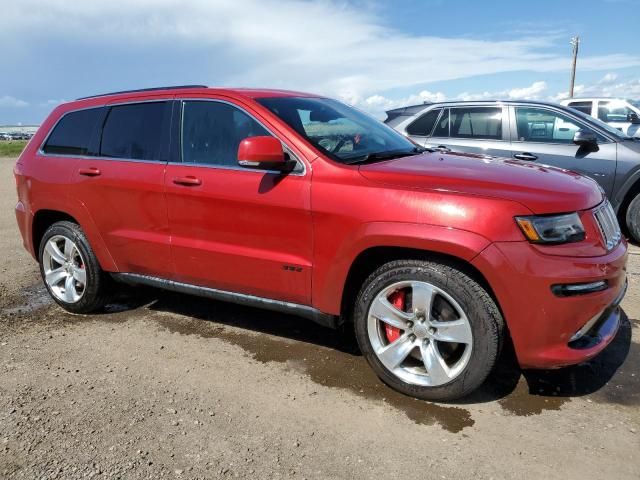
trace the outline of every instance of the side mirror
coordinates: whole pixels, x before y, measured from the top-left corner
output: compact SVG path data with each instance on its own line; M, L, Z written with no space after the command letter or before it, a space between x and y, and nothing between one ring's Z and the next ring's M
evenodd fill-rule
M573 143L580 146L597 146L597 135L593 132L589 130L579 130L574 134Z
M640 118L637 113L633 112L627 114L627 121L633 124L640 124Z
M277 138L270 136L258 136L246 138L240 142L237 156L239 165L248 168L252 168L268 170L289 171L295 167L296 162L289 159L288 155L284 152L281 142Z

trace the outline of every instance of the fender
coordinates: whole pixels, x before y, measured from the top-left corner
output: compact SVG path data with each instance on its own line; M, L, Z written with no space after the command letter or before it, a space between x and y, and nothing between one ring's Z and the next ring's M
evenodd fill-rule
M435 225L393 222L373 222L364 224L349 238L342 242L340 248L332 255L317 259L314 271L312 291L313 306L321 311L335 315L340 315L342 295L350 268L357 257L366 250L376 247L395 247L416 249L453 256L465 261L469 262L491 243L487 238L473 232Z
M32 208L30 213L31 217L29 224L30 226L27 238L32 239L33 220L38 211L47 210L59 211L71 216L77 221L84 232L95 254L102 269L111 272L119 272L118 268L89 212L85 205L80 201L67 196L53 196L51 195L46 197L46 201L41 201L36 205L32 204ZM36 259L38 255L35 244L29 250Z
M611 200L612 205L617 214L619 213L619 209L623 203L627 195L631 190L637 182L640 182L640 164L632 172L627 174L625 179L621 186L617 188L617 192ZM613 189L616 189L615 185Z

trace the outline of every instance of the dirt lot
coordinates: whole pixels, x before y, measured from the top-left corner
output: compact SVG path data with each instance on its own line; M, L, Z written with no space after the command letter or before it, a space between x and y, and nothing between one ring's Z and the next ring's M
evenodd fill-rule
M41 286L36 264L22 249L13 214L15 196L11 159L0 158L0 455L0 478L345 478L489 478L640 479L640 248L632 247L629 272L630 288L623 305L627 317L616 339L600 357L585 365L553 372L519 372L506 357L502 367L479 393L455 405L432 404L403 397L378 383L351 341L302 319L147 289L137 289L110 306L107 313L89 316L71 316L52 304Z

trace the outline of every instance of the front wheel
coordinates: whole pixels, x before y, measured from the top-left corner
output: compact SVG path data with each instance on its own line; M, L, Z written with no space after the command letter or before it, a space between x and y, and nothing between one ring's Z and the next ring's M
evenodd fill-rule
M66 221L62 221L49 226L42 239L39 250L40 268L42 277L46 287L53 299L66 310L73 313L88 313L102 308L109 298L110 280L100 267L97 259L83 231L77 224Z
M454 267L434 262L411 260L389 262L376 270L365 282L357 298L354 313L354 327L361 351L378 376L388 385L402 393L426 400L452 400L465 396L482 384L494 366L501 345L504 327L500 312L486 290L470 277Z
M626 224L630 235L634 241L640 243L640 195L637 195L631 202L628 207L626 214Z

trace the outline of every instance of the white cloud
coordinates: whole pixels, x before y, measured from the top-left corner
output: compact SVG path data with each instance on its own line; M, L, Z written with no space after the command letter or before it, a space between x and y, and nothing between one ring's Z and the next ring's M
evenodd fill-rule
M477 75L519 71L549 72L566 70L568 53L556 54L553 49L557 33L520 36L513 40L486 40L410 34L391 28L380 18L361 4L354 6L340 0L325 0L314 2L299 0L197 0L186 2L179 0L113 0L106 2L59 0L23 0L2 6L3 25L0 40L25 39L35 30L70 46L74 43L89 44L99 53L117 45L129 52L139 52L143 62L145 52L156 51L169 43L212 52L197 60L210 66L210 79L227 85L256 86L302 89L372 104L372 109L388 103L375 92ZM580 58L581 71L621 68L640 65L640 56L613 54ZM539 95L532 84L533 91L524 90L522 94Z
M359 98L343 98L343 100L381 118L385 117L384 112L394 108L418 104L426 102L441 102L447 100L460 100L464 101L483 100L513 100L518 99L539 100L555 102L568 98L568 92L551 93L546 82L542 81L537 81L528 86L496 91L474 92L464 92L449 98L441 92L434 93L426 91L400 99L388 98L380 94L376 94L363 99ZM616 97L636 99L640 99L640 79L633 79L625 81L618 81L618 74L608 73L600 80L590 85L579 84L574 87L574 97Z
M624 81L618 81L618 75L613 73L607 73L602 79L591 85L579 84L574 87L574 97L614 97L636 99L640 99L640 79L637 78ZM565 91L549 97L553 101L559 101L568 98L568 92Z
M435 102L441 102L446 100L445 94L441 92L431 92L427 90L422 90L419 93L402 98L392 99L379 94L376 94L363 98L356 96L342 95L341 100L377 116L383 116L384 111L404 106Z
M616 81L618 77L619 76L615 73L611 73L611 72L605 75L598 83L601 84L610 84Z
M48 107L52 108L63 103L67 102L67 100L63 99L50 99L48 100L39 104L42 107Z
M11 96L6 95L1 97L0 98L0 107L25 107L29 105L29 103L25 101Z
M393 99L377 94L371 96L363 99L356 97L343 97L344 101L360 108L380 117L384 117L384 112L390 109L399 107L431 102L442 102L446 100L461 100L465 101L478 100L491 100L526 99L537 100L546 98L545 94L548 88L546 82L542 81L537 81L526 87L519 87L501 91L469 92L463 92L453 97L449 98L442 92L431 92L426 90L422 91L417 94L398 99Z

